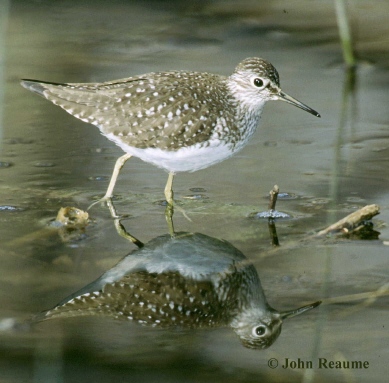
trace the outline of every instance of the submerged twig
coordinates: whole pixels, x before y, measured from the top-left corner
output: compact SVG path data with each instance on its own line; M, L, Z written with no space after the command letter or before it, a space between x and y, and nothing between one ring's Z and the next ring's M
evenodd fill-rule
M268 223L269 232L271 240L273 246L276 247L280 246L280 245L276 229L276 227L275 223L273 219L269 218Z

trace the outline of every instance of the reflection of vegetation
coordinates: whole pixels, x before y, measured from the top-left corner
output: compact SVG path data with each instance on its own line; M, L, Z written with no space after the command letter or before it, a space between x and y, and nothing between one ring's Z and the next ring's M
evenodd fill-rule
M0 134L2 134L3 112L4 99L5 83L5 60L6 56L5 51L5 46L8 21L9 1L1 1L0 24Z
M350 31L347 15L346 5L344 0L335 0L335 6L340 39L341 40L344 60L348 67L352 67L356 65L355 54L354 56L352 37Z

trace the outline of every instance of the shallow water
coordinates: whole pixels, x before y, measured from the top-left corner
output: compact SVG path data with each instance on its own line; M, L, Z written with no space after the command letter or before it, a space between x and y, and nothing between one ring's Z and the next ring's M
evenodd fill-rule
M174 217L175 230L201 233L217 239L225 239L242 252L255 267L270 306L282 311L322 299L324 304L307 313L284 322L282 334L268 350L251 350L244 348L229 327L208 330L156 329L106 318L86 317L50 320L27 329L0 332L0 380L6 382L72 382L86 379L98 382L128 381L315 381L383 382L388 371L387 322L388 243L389 239L388 92L389 77L387 3L362 1L350 8L359 59L354 90L349 93L332 4L278 1L266 6L249 1L236 2L202 1L190 6L180 2L147 1L137 2L76 2L23 1L11 3L6 38L5 95L0 152L0 284L0 318L14 318L18 321L50 308L115 265L137 246L118 236L107 208L97 204L89 212L92 221L85 230L70 238L50 225L61 206L76 206L85 210L95 199L104 195L115 160L123 153L96 130L19 86L19 78L34 78L56 82L102 81L159 70L185 69L229 74L244 57L261 56L272 62L280 72L282 89L321 113L321 120L285 103L267 103L260 127L249 145L235 157L197 173L177 175L174 186L175 198L190 220L177 208ZM115 189L117 211L130 216L122 222L128 231L144 243L169 232L161 202L167 175L162 171L133 158L125 165ZM374 203L380 205L381 213L373 221L380 238L375 240L346 239L300 240L363 206ZM267 209L267 194L274 184L292 197L278 200L277 210L290 214L292 219L275 221L281 248L273 250L266 221L251 218L252 214ZM368 369L318 369L318 357L336 361L369 361ZM269 358L313 361L313 368L288 369L267 367Z

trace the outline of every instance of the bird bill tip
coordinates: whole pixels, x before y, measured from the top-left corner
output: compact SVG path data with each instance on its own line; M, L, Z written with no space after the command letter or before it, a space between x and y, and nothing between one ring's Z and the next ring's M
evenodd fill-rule
M318 112L314 110L305 104L292 97L285 93L281 91L280 91L277 99L281 101L284 101L301 109L315 116L320 118L321 116Z

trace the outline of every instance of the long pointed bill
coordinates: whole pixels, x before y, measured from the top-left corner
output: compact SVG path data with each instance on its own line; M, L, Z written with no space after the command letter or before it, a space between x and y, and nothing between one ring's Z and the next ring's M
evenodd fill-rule
M301 307L297 309L281 313L280 312L281 318L282 320L296 316L301 314L314 308L318 306L322 303L321 301L317 301L317 302Z
M321 117L319 113L292 97L282 91L281 90L278 94L278 98L279 100L287 102L312 114L318 117Z

